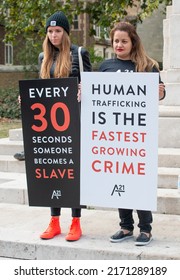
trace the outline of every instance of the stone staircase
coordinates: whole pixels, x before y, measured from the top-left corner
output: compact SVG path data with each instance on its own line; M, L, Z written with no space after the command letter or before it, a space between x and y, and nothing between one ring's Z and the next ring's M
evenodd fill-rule
M177 140L177 146L173 147L167 147L163 136L162 139L163 147L159 148L158 190L158 209L154 216L153 231L155 232L154 241L149 245L142 248L136 246L129 240L120 244L113 244L109 242L109 236L117 230L119 221L116 209L84 209L82 217L83 237L77 242L73 243L65 242L64 238L56 237L52 240L44 241L39 239L39 235L47 226L50 214L48 208L38 207L28 207L28 201L25 168L25 161L20 162L14 159L13 155L15 152L23 150L22 134L22 129L9 130L9 139L0 139L0 206L1 210L0 223L0 258L27 259L131 259L180 259L180 237L177 230L172 232L172 225L179 227L180 219L180 194L177 189L177 179L180 172L179 164L180 162L180 147ZM174 125L174 118L180 119L180 115L171 115L170 111L162 105L160 108L159 132L162 133L164 124L169 118ZM61 220L61 227L67 229L70 223L70 209L63 209L63 214ZM138 235L138 230L136 226L134 235ZM135 223L139 223L135 212ZM174 126L171 123L170 128ZM62 237L66 236L62 233ZM168 139L167 132L166 139Z
M180 109L176 110L170 107L168 111L166 106L160 105L159 132L159 142L161 146L158 152L159 167L158 170L158 204L157 213L180 215L180 194L177 189L178 176L180 173L180 130L177 128L180 127ZM7 189L5 184L0 183L0 202L19 203L23 204L28 202L25 170L25 161L18 161L14 159L13 154L23 150L22 131L21 129L14 129L9 131L9 138L0 139L0 172L1 176L0 178L1 182L8 180L9 187L13 182L13 173L18 174L18 178L23 178L23 180L16 188L17 194L10 197L8 192L16 189L12 186ZM171 130L171 138L166 131L164 131L164 125L166 122Z
M180 123L180 106L168 106L164 105L166 101L164 100L162 105L159 106L159 147L158 156L159 160L158 176L158 189L159 187L158 196L158 208L161 213L178 214L179 216L180 212L178 209L180 205L180 201L179 198L180 194L177 189L178 175L180 175L180 129L179 131Z

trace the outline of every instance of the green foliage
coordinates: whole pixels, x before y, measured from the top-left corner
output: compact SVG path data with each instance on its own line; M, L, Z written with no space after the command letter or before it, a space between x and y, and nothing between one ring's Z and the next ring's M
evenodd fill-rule
M39 53L42 49L42 44L45 34L45 27L46 19L53 13L58 10L64 11L71 23L73 22L74 15L77 15L85 13L89 15L90 24L89 35L93 36L95 32L93 28L94 24L101 26L102 34L105 35L115 22L116 22L127 17L129 8L133 8L136 15L132 19L134 24L143 21L145 17L149 16L154 10L158 8L159 4L164 3L164 5L168 5L172 4L172 0L141 0L137 1L131 0L92 0L87 1L77 0L68 0L64 1L50 0L39 0L35 1L27 0L0 0L0 23L3 23L5 27L5 42L12 41L14 45L19 41L17 39L20 35L22 46L18 53L20 57L18 59L25 65L37 65L37 58ZM98 62L99 58L95 57L92 53L92 62Z
M8 89L0 89L0 118L16 119L20 119L21 117L21 113L20 106L18 102L18 97L19 93L18 89L10 88Z
M140 4L141 11L139 15L139 19L142 23L143 19L152 14L153 11L159 7L159 3L160 4L164 3L165 8L167 5L171 5L172 4L172 0L145 0L141 1L141 6Z
M90 61L93 63L99 63L103 61L105 59L102 57L97 55L95 52L94 48L87 48L89 52L90 56Z
M42 50L42 44L38 41L34 42L34 41L28 38L26 40L25 46L20 48L20 49L17 54L17 60L22 62L20 63L25 66L30 65L32 71L36 71L37 70L38 60L38 56L39 54Z
M172 4L172 0L141 0L137 1L131 0L115 0L111 1L107 0L96 0L92 1L72 0L61 1L53 0L39 0L35 1L27 0L1 0L0 7L0 22L5 24L6 32L6 41L14 41L19 34L24 38L29 38L40 41L44 38L45 30L44 28L46 20L51 14L58 10L63 10L68 17L71 23L75 14L87 13L89 16L91 25L90 34L93 35L93 22L103 28L111 27L113 23L127 16L129 8L133 8L137 11L136 21L142 21L144 18L152 13L154 9L158 8L159 4L163 3L166 5Z
M104 60L104 58L96 54L96 53L93 47L91 47L87 48L88 52L89 50L90 60L92 64L93 71L97 71L99 68L100 63Z

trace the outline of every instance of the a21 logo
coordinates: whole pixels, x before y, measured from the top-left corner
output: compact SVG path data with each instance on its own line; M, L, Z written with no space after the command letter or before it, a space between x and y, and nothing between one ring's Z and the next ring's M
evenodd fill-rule
M125 192L125 185L120 185L116 184L113 189L111 195L112 197L115 193L118 194L120 196L122 195L120 194Z
M55 199L59 199L60 196L61 198L61 190L53 190L53 192L51 198L52 199L57 198Z

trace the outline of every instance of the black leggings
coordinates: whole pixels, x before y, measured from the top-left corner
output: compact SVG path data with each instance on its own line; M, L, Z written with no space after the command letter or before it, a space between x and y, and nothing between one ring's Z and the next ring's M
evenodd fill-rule
M72 217L81 217L81 208L73 208L71 209L72 213ZM51 216L60 216L61 214L61 208L52 208L51 206Z

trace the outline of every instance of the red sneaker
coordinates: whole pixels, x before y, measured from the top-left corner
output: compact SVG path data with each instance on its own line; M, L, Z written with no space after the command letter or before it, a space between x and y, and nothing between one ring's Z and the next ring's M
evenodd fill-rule
M61 234L61 230L59 222L59 216L58 218L56 217L52 217L51 219L48 227L40 236L41 239L51 239L55 236L59 234Z
M68 241L75 241L79 240L82 234L82 231L80 225L80 218L73 218L72 220L72 224L71 224L69 232L65 238Z

